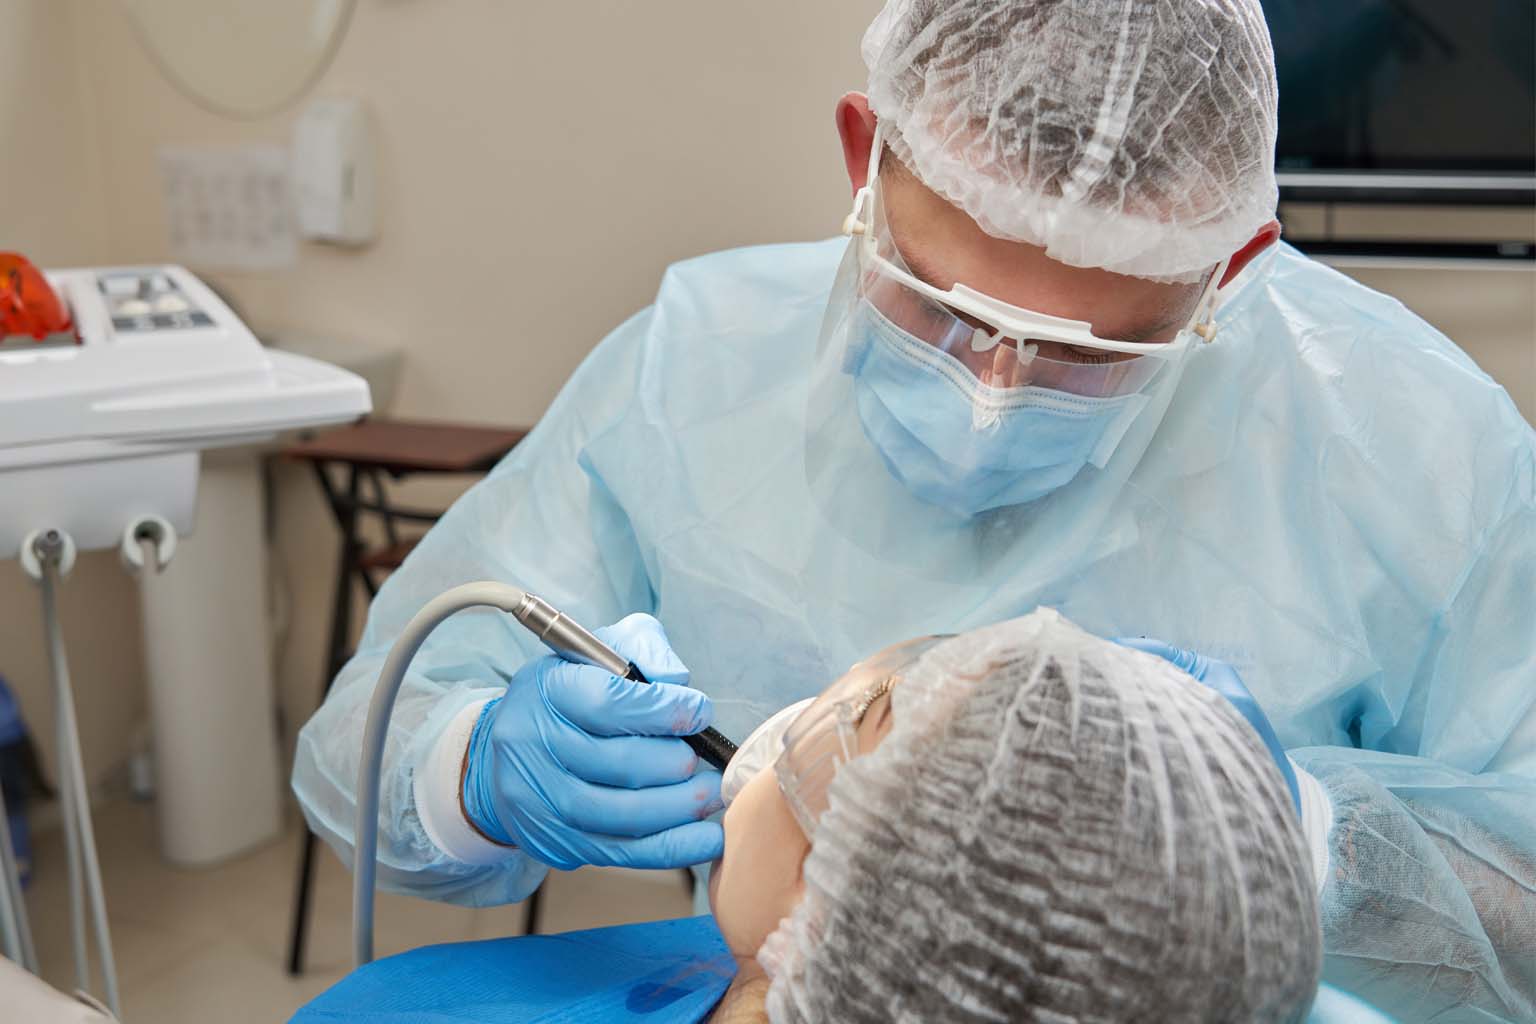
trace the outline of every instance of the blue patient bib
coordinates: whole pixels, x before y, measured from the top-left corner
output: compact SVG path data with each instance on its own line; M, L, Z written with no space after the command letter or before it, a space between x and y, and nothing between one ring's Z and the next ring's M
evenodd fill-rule
M694 1024L707 1016L729 987L737 968L711 916L706 916L549 935L523 936L425 947L370 963L347 976L296 1013L291 1024L317 1024L343 1021L400 1024L447 1024L458 1020L489 1024L553 1024L559 1022Z

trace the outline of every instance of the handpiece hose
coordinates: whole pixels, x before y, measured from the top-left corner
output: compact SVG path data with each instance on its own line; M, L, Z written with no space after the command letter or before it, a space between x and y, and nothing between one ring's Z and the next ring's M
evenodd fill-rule
M355 822L353 935L355 965L360 967L373 959L374 888L377 865L378 815L382 762L389 718L410 661L432 630L453 613L474 606L491 606L511 614L555 652L570 660L581 662L639 682L649 682L633 664L616 654L588 631L539 598L508 584L481 581L452 588L427 603L405 626L388 653L370 702L361 749ZM709 764L723 770L737 746L714 729L682 738Z

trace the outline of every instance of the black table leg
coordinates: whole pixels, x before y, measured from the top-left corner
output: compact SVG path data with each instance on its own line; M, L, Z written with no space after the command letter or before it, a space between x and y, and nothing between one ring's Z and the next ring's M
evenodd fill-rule
M289 944L287 969L290 976L297 977L303 974L309 906L313 886L312 873L316 842L316 836L307 827L302 830L299 874L296 882L295 899Z

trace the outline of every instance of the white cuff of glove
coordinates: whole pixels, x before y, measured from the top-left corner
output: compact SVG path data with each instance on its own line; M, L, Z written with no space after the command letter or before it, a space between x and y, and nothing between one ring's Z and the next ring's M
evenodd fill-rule
M1300 820L1309 851L1317 891L1320 897L1326 883L1329 860L1328 842L1333 818L1333 807L1326 790L1318 780L1294 761L1287 757L1296 779L1300 801Z
M449 721L418 766L413 778L413 797L423 829L430 840L447 857L467 865L489 865L505 861L516 853L515 849L495 843L478 832L466 819L462 808L461 779L468 743L481 711L492 698L486 698L464 707Z

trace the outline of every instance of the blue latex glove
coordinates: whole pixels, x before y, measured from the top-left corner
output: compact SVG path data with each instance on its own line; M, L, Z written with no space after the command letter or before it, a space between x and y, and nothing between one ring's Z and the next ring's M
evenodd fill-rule
M464 810L475 827L495 841L514 845L542 863L564 870L587 864L659 869L682 867L714 859L724 851L721 825L704 819L720 809L719 778L679 737L700 731L712 723L713 707L707 695L686 685L690 673L673 652L657 619L636 613L595 633L614 651L637 665L652 683L639 683L551 655L528 662L511 679L506 694L483 710L470 739L463 789Z
M1287 784L1295 806L1299 809L1299 790L1293 769L1265 713L1235 670L1224 662L1152 639L1140 637L1115 639L1115 643L1161 657L1222 696L1246 719L1267 747Z

